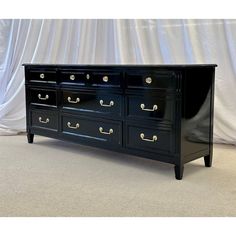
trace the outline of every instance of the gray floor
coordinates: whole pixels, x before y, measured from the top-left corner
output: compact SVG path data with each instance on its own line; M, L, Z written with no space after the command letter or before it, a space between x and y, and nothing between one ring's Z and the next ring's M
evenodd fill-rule
M0 216L236 216L236 146L215 145L213 168L204 168L202 158L185 166L184 180L180 181L175 180L172 165L112 152L36 136L34 144L27 144L25 136L16 136L12 137L0 137Z

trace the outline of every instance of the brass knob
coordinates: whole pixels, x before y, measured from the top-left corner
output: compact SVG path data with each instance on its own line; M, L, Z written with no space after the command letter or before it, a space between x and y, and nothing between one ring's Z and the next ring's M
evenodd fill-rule
M109 79L108 76L104 76L103 79L104 82L108 82Z
M45 76L42 72L40 75L41 80L42 79L46 78L45 77Z
M70 80L73 80L71 81L75 80L75 75L70 75Z
M152 82L152 78L151 77L147 77L145 80L145 81L147 84L151 84Z

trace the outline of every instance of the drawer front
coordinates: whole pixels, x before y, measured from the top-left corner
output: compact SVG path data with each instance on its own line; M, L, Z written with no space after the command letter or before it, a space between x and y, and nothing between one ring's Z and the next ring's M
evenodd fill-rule
M110 87L121 87L121 82L122 80L121 73L112 72L108 72L104 71L105 72L94 72L93 75L93 80L92 84L95 86Z
M31 126L34 128L42 128L57 131L58 129L58 116L57 112L42 110L33 110L29 113L31 113Z
M60 81L63 83L75 84L80 85L85 85L90 83L91 78L91 74L88 72L76 70L75 71L67 70L61 70L60 73Z
M173 142L173 135L170 130L166 129L151 129L151 128L135 126L131 125L127 125L126 128L127 133L126 146L134 149L147 151L148 152L159 152L166 153L173 152L174 147Z
M29 79L28 77L29 82L33 82L48 83L56 83L57 73L56 75L56 70L51 70L37 69L33 69L29 71Z
M60 73L60 79L62 83L67 84L74 84L87 87L107 87L105 88L112 87L120 87L121 85L121 73L112 72L106 71L95 72L93 71L73 70L61 70Z
M157 120L169 123L172 123L174 119L175 109L175 101L173 98L169 97L159 97L146 94L147 95L139 96L131 95L126 97L127 101L127 117L129 118L148 119Z
M144 71L140 70L142 71L127 72L126 74L127 88L135 88L152 89L171 90L175 89L175 73L171 71Z
M62 125L63 133L66 134L74 134L81 138L81 139L88 140L94 140L112 144L117 145L121 145L122 143L121 134L122 130L121 127L121 122L101 121L93 120L79 117L75 117L64 115L62 118Z
M57 104L57 95L56 90L44 89L30 89L31 101L29 101L33 104L36 104L52 106L56 106Z
M107 115L114 116L121 116L121 109L122 103L121 105L122 98L120 95L112 94L106 95L102 93L96 92L73 92L64 90L62 94L63 98L63 108L66 109L73 109L82 112L94 112L94 113Z

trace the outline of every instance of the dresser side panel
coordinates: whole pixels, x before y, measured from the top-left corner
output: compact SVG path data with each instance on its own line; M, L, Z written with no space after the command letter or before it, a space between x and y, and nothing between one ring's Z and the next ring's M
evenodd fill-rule
M210 153L210 149L212 142L212 133L213 111L212 106L214 106L214 95L213 91L214 85L214 68L190 68L186 69L182 80L181 91L182 89L182 101L181 134L181 155L184 163L200 157L204 154L204 155L208 155Z

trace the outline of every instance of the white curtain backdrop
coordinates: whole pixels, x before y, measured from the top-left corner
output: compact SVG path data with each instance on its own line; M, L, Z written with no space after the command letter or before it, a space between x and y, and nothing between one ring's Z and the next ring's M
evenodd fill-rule
M135 64L206 63L217 63L218 67L216 72L215 105L214 138L215 142L236 144L236 27L236 20L0 20L0 135L7 135L16 134L25 130L25 110L24 75L22 63L69 63L82 64L87 63L98 64Z

